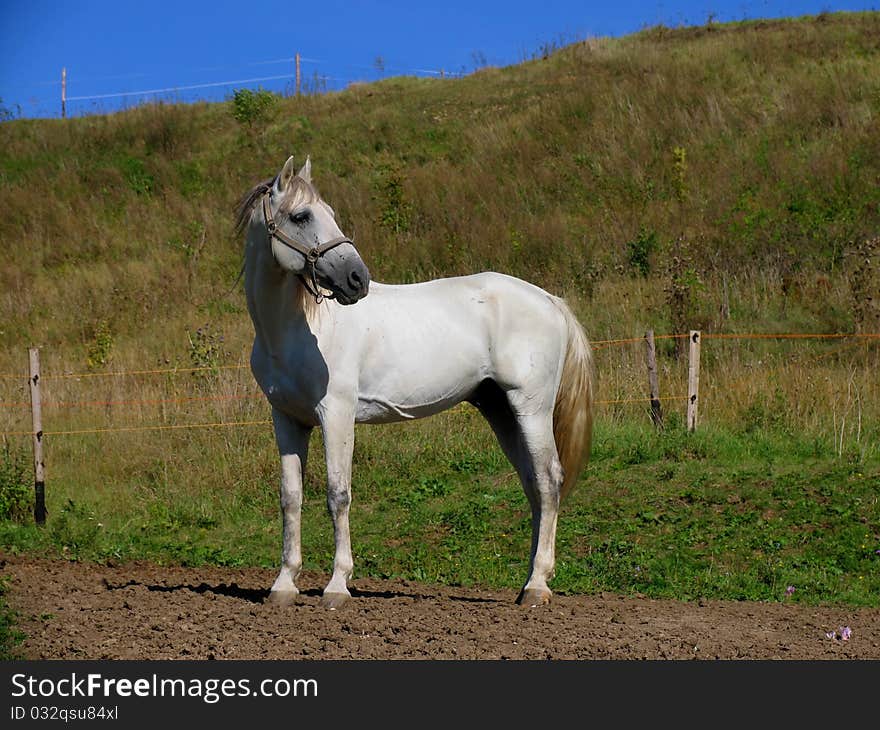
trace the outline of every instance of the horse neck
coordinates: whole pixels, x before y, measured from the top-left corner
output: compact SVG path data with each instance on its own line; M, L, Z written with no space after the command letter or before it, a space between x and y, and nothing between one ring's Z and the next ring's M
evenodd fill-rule
M249 228L245 255L244 284L247 304L255 329L255 333L268 352L277 352L284 337L292 332L294 328L309 326L311 300L298 276L283 271L274 260L264 227L251 224Z

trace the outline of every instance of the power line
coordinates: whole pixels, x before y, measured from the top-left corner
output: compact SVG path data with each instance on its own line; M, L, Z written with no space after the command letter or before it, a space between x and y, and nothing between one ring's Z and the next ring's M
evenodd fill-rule
M174 92L204 88L216 87L240 84L254 83L264 81L286 79L291 79L291 74L279 75L246 79L215 82L135 91L119 92L104 94L66 97L68 101L74 101L100 99Z
M81 101L124 97L129 96L140 96L181 91L254 83L265 81L288 79L292 78L291 74L285 74L271 76L185 85L152 89L89 95L67 96L66 101ZM349 82L353 79L330 76L323 74L317 74L318 81ZM437 75L444 75L447 73L440 70L418 69L410 69L408 73L417 73ZM343 66L343 68L357 68L364 69L370 67L360 66ZM391 69L393 71L406 72L402 69ZM312 61L319 64L321 61Z
M195 72L214 71L233 68L275 65L295 62L295 56L274 59L245 62L239 64L202 67L177 68L177 72ZM133 73L83 77L72 75L70 80L78 83L87 82L139 78L143 78L157 75L157 72L137 72ZM113 94L71 97L67 100L79 100L117 96L132 95L140 93L160 93L170 89L162 89L137 92L121 92ZM436 75L448 73L440 70L418 68L412 69L404 69L396 67L385 67L383 70L404 73L420 73ZM336 67L345 69L374 70L378 68L374 65L343 64ZM326 60L300 56L300 61L305 63L320 64L329 64ZM56 80L33 82L38 86L58 86L62 81ZM180 89L207 88L210 84L199 85L177 86L170 90ZM216 85L241 82L235 81L216 82Z

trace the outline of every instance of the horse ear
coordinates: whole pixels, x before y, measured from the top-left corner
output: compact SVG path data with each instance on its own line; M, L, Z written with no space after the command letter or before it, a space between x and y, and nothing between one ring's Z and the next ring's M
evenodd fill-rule
M298 177L299 177L309 183L311 183L311 165L310 156L307 156L306 160L304 164L298 173Z
M287 189L294 175L294 163L293 158L291 155L285 163L280 173L276 178L274 186L277 193L284 193Z

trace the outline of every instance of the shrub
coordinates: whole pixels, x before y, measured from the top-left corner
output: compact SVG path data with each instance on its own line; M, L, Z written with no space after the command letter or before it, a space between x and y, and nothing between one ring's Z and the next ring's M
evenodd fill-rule
M267 90L259 88L256 92L249 89L239 89L234 91L231 101L231 114L242 125L252 128L259 122L264 121L270 110L277 104L278 96Z
M630 266L639 274L643 277L647 277L650 272L650 258L657 245L657 234L652 230L641 229L635 240L630 241L626 244L627 248L627 256Z

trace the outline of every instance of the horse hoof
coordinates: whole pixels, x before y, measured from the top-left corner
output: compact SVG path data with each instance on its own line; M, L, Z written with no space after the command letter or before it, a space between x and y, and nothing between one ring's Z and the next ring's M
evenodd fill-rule
M330 592L332 593L324 592L320 602L321 607L330 610L336 610L342 607L350 597L350 595L346 593Z
M283 608L294 605L298 600L299 595L297 591L271 591L265 600L265 604Z
M535 607L549 604L551 595L550 590L528 589L523 589L517 599L516 603L525 607Z

